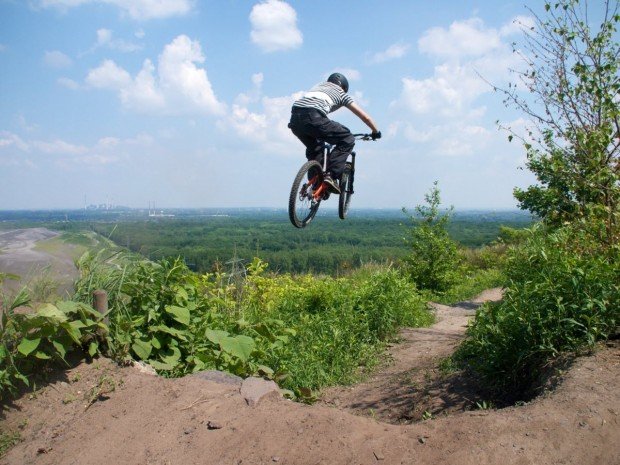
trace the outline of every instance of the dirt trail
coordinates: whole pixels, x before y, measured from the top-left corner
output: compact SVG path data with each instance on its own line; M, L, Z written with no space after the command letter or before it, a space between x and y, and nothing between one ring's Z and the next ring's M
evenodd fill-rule
M436 415L430 420L398 425L377 420L382 419L395 423L411 420L389 414L403 405L412 410L407 385L414 392L418 372L433 371L437 360L447 355L462 336L465 324L475 301L456 308L437 306L438 321L432 328L404 331L402 343L392 347L394 362L366 383L347 390L330 390L332 404L303 405L279 398L266 398L252 408L242 396L238 385L217 383L190 376L180 379L167 379L143 373L132 367L120 368L106 358L80 365L59 375L58 379L31 395L25 395L1 410L2 429L19 430L23 439L0 462L4 464L294 464L420 464L475 465L496 464L579 465L620 465L620 343L615 341L602 346L594 355L579 359L565 374L557 390L524 406L493 410L462 411L448 416ZM375 418L367 418L367 408L375 408ZM433 380L431 373L428 394L432 399ZM412 376L414 385L406 382L405 376ZM340 399L340 408L334 408L335 399Z
M499 287L485 291L472 300L449 306L435 303L431 304L435 311L436 323L430 327L414 329L408 328L401 331L399 342L391 347L388 356L391 362L365 382L349 387L338 387L326 390L322 398L323 402L349 411L354 414L370 416L379 420L396 424L422 419L423 415L435 415L465 408L468 404L472 404L477 393L475 387L466 384L466 380L460 379L458 386L451 384L450 380L443 376L439 367L441 361L451 355L458 344L464 337L469 319L475 315L475 309L485 302L502 300L502 291Z

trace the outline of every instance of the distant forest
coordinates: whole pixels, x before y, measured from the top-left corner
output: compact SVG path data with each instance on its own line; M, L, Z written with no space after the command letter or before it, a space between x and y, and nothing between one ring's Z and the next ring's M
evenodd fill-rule
M98 211L0 212L1 227L44 226L59 230L73 231L90 229L110 239L117 244L152 259L181 256L192 270L201 272L230 269L232 259L249 261L256 256L269 263L269 270L276 272L308 272L337 274L365 263L398 261L409 252L405 241L412 224L408 216L398 210L368 210L357 211L344 221L338 219L336 211L322 210L313 223L303 230L295 229L289 222L286 211L276 210L174 210L166 212L175 215L168 217L150 217L142 211L128 210L114 212ZM532 221L529 214L517 211L503 212L454 212L448 228L452 237L464 247L479 247L490 243L497 239L501 225L517 228L527 227Z

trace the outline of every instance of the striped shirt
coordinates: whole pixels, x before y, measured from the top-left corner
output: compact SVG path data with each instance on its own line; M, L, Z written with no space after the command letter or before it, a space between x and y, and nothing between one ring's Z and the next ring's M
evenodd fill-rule
M346 93L339 85L329 82L323 82L315 86L302 97L294 102L293 107L315 109L326 115L344 106L346 106L354 102L351 96Z

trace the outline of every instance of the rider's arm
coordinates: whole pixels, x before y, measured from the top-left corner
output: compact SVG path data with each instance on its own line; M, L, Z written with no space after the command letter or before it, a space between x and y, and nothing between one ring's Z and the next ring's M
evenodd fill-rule
M358 105L354 102L353 102L346 106L350 110L357 116L371 129L373 133L378 133L379 131L376 125L370 116Z

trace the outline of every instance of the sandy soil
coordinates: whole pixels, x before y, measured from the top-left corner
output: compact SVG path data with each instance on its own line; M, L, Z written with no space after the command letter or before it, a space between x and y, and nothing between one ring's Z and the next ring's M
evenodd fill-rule
M71 284L78 274L73 261L72 250L73 246L69 245L57 248L51 253L36 248L38 244L56 237L61 234L45 228L29 228L12 230L0 231L0 272L19 276L20 280L6 280L3 284L5 291L12 292L28 284L34 280L46 277L53 281L57 292L60 296L71 288Z
M121 368L105 358L75 366L32 395L25 395L2 409L3 428L19 430L23 439L0 462L7 464L356 464L554 464L620 464L620 344L617 340L602 346L594 355L579 359L564 374L557 389L525 405L497 410L463 410L462 406L445 408L448 391L439 387L434 396L432 389L438 378L433 375L419 377L418 372L436 370L436 361L447 355L462 336L464 325L476 302L467 302L455 308L437 306L438 321L432 328L404 331L401 342L391 348L392 362L367 382L349 389L338 388L327 391L323 401L310 406L271 396L251 408L240 394L239 385L206 381L195 376L170 380L140 372L134 367ZM443 412L426 421L415 421L415 415L404 416L420 397L417 390L426 388L429 399L423 408Z

